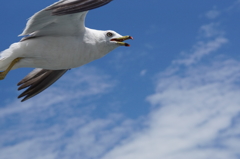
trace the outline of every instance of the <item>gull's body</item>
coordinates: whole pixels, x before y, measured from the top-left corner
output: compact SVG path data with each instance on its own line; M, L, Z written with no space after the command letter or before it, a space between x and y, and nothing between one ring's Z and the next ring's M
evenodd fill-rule
M102 57L119 46L123 45L126 46L130 46L122 41L133 38L129 36L124 36L124 37L113 31L103 31L91 29L85 27L85 18L88 10L102 6L112 1L113 0L61 0L35 14L30 18L24 31L20 36L26 36L20 42L12 44L9 48L3 51L0 55L0 71L5 71L0 73L0 78L4 79L9 70L25 67L37 68L17 84L20 85L19 90L28 87L28 89L19 96L19 98L24 97L23 101L29 99L42 91L48 87L61 77L66 71L72 68L78 67Z
M36 68L40 68L52 70L57 70L75 68L83 65L97 59L102 57L114 49L114 46L109 48L105 42L97 41L102 37L97 37L90 34L84 34L86 35L65 36L61 38L61 36L45 36L31 39L17 43L12 44L9 49L5 50L2 54L2 56L7 57L3 62L1 60L0 66L4 66L3 69L4 71L9 64L9 63L19 56L24 58L14 65L13 69L25 67ZM99 31L86 28L86 32L97 32ZM97 33L93 35L98 35Z

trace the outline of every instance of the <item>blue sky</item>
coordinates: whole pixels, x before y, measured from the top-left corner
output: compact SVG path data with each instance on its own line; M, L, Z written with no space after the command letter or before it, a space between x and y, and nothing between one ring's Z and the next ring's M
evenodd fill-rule
M134 41L130 41L131 47L122 47L115 50L106 56L79 68L73 69L47 90L35 97L23 103L16 99L18 93L16 83L33 69L27 68L12 70L5 80L0 81L0 153L1 159L70 159L147 159L191 159L240 159L240 55L240 24L239 20L240 8L240 0L221 1L205 0L166 1L154 0L143 1L135 0L114 0L112 3L92 11L87 16L86 25L91 28L105 30L112 29L123 35L130 35L134 37ZM26 20L34 13L56 1L53 0L44 1L13 0L1 4L0 9L1 31L1 41L0 50L6 49L11 44L20 40L18 36L25 26Z

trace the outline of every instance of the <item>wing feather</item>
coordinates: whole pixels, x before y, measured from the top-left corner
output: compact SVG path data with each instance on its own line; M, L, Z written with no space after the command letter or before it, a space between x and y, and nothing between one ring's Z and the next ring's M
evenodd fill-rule
M85 19L86 15L89 10L97 8L107 4L113 0L62 0L58 2L57 2L42 10L34 14L28 21L26 27L23 32L20 36L29 35L37 36L54 35L73 35L80 34L84 31L85 27Z
M47 8L45 9L48 10L52 10L52 14L55 15L62 15L71 14L75 13L82 12L94 9L102 6L107 4L111 2L113 0L75 0L71 2L66 1L62 1L62 3L58 3Z
M27 100L31 98L40 93L50 86L55 82L64 74L69 70L53 70L39 69L35 69L23 79L18 83L19 88L17 89L19 90L23 90L21 89L28 88L23 93L18 96L18 98L20 98L24 97L24 99L22 101L22 102Z

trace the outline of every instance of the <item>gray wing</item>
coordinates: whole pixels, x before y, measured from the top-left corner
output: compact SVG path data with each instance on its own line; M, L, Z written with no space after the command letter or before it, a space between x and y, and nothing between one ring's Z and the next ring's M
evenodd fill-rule
M58 2L57 2L50 6L38 12L31 17L28 21L26 27L23 32L20 36L28 35L35 36L58 35L74 35L81 34L83 30L84 32L85 26L85 19L86 15L89 10L103 6L112 1L113 0L62 0Z
M100 7L107 4L108 3L112 1L113 0L63 0L45 9L48 10L52 10L52 14L55 15L63 15L70 14L87 11L90 10Z
M28 88L23 93L18 96L18 98L20 98L24 97L24 99L22 99L22 102L27 100L31 98L40 93L50 86L55 82L64 74L69 70L49 70L37 68L38 69L35 69L30 73L23 79L18 83L19 88L17 89L19 90L23 90L21 89Z

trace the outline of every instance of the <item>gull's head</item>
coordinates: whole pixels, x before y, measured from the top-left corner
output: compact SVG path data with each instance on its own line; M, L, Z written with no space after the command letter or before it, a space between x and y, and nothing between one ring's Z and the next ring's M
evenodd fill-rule
M128 47L130 46L129 44L124 42L125 40L134 39L130 36L123 36L114 31L110 30L105 31L99 30L87 29L88 33L85 41L89 42L95 45L99 51L105 54L111 51L120 46L124 46Z
M119 34L114 31L106 31L105 34L106 34L106 38L108 39L111 44L121 46L125 46L129 47L130 46L129 44L124 42L126 40L132 39L133 41L133 37L129 36L130 35L124 36L123 36Z
M105 34L106 41L110 43L109 44L117 46L124 46L128 47L130 46L129 44L124 42L126 40L132 39L133 41L133 37L129 36L130 35L126 36L123 36L119 34L114 31L108 30L110 31L106 31L104 32Z

